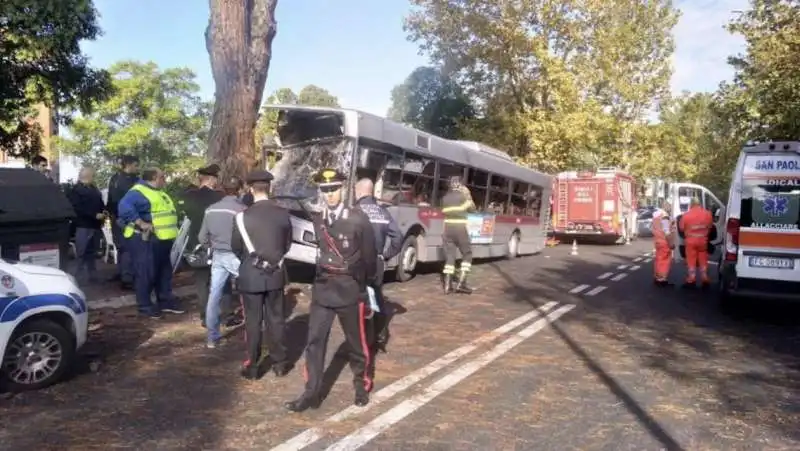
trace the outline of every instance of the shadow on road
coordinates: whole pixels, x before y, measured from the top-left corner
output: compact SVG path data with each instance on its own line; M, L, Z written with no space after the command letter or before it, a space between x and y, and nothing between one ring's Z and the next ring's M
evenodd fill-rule
M607 290L598 296L582 296L574 298L579 307L552 326L552 330L666 449L679 449L678 443L634 398L616 378L603 369L615 362L602 362L589 351L601 339L611 339L637 361L638 371L653 370L675 383L679 391L671 394L678 405L700 406L700 411L718 416L729 427L747 424L753 429L771 428L782 436L800 440L800 346L799 306L752 300L725 311L718 305L715 291L683 290L676 288L657 288L651 284L650 263L637 263L644 267L621 282L599 281L595 277L606 272L618 272L616 265L632 263L609 251L602 264L576 260L562 268L547 268L549 279L568 280L576 274L582 274L586 283L609 286ZM498 275L507 281L510 293L521 303L537 297L555 296L558 292L547 287L525 288L529 283L500 265L493 265ZM590 331L579 341L568 332L572 324L579 324ZM670 277L678 285L686 273L676 266ZM688 393L703 393L700 399L682 399Z

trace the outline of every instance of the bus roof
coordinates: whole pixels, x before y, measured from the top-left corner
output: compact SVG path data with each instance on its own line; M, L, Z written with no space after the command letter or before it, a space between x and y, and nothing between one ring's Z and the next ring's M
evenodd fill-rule
M357 110L342 108L273 104L264 107L278 109L337 113L358 117L357 133L359 137L381 142L423 155L427 154L453 163L484 170L495 174L544 187L549 187L552 182L552 176L517 164L507 153L478 142L470 141L449 140L373 114Z

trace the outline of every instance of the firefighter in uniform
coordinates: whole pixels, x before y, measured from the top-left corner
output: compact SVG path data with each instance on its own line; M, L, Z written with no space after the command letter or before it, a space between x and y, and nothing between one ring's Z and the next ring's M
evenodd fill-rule
M470 240L467 228L467 213L477 210L467 187L462 184L460 176L450 176L449 181L449 189L442 199L442 211L445 217L444 238L445 255L446 259L443 271L443 287L446 294L452 291L453 278L455 271L456 251L460 251L462 258L459 276L455 291L461 293L470 294L473 290L467 286L467 277L471 269L472 253Z
M375 236L368 217L360 209L344 207L342 195L345 177L336 170L324 169L313 178L325 199L327 206L320 215L315 218L315 230L319 246L319 254L313 287L309 318L307 344L305 352L305 390L298 398L285 404L286 409L296 412L319 407L327 344L333 322L337 317L344 333L349 353L349 362L354 375L355 405L362 406L368 404L372 383L370 375L371 358L365 322L369 314L368 310L366 288L375 279L377 250Z
M378 204L374 196L374 184L370 178L362 178L355 185L355 205L367 215L372 225L376 240L376 248L378 255L375 283L373 287L380 312L374 312L370 325L370 343L373 349L380 349L385 353L389 338L388 324L389 318L382 292L383 278L386 262L398 254L402 247L404 237L397 223L385 207Z
M711 285L708 272L709 239L714 227L712 214L703 207L699 199L693 198L688 211L680 217L678 228L683 234L684 238L686 262L688 271L684 286L688 288L696 286L696 272L699 268L702 288L707 288Z
M247 355L241 374L246 379L260 378L259 363L261 352L262 323L266 322L269 339L269 360L273 373L279 377L285 376L290 369L284 340L285 318L284 288L287 282L282 260L292 244L292 227L288 211L267 198L272 175L266 171L254 171L247 180L255 202L250 207L236 215L232 236L231 247L241 262L236 286L241 294L245 320Z

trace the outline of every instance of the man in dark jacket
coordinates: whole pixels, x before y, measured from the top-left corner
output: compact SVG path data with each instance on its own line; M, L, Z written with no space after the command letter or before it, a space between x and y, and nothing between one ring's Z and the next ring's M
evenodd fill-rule
M371 353L367 342L365 321L370 312L367 303L367 286L374 282L377 263L376 239L368 217L359 208L345 208L342 196L345 177L336 170L324 169L314 177L327 205L322 214L315 217L315 229L319 244L319 253L310 308L306 352L306 381L304 393L294 400L284 404L287 409L294 412L301 412L319 405L324 371L325 357L330 332L334 319L338 318L347 342L355 392L354 405L363 407L369 403L369 393L372 388L371 369Z
M121 159L121 169L110 178L107 195L106 210L110 217L112 235L114 244L117 250L117 273L112 277L112 281L120 281L125 287L132 288L133 276L133 269L129 246L123 235L121 227L118 222L118 207L120 199L139 181L139 157L132 155L123 155Z
M371 334L370 343L374 349L380 349L385 352L389 337L388 325L390 316L382 293L383 278L386 262L398 254L402 247L404 237L398 225L386 208L378 204L374 194L374 182L369 178L363 178L356 183L355 190L356 206L367 215L372 225L376 240L376 249L378 253L376 276L372 287L375 293L380 311L373 314L370 330Z
M287 282L283 264L283 260L292 243L292 227L288 211L267 198L272 175L266 171L255 171L247 178L255 202L243 212L237 214L232 234L231 247L241 262L238 271L237 287L241 294L245 311L246 335L248 357L242 368L242 376L247 379L256 379L261 376L258 365L261 355L262 324L266 322L266 328L269 335L269 360L275 375L279 377L285 376L290 369L284 340L285 318L284 288Z
M102 234L103 221L107 218L101 192L93 183L94 170L90 168L82 168L79 174L79 180L71 189L68 196L76 215L74 222L76 230L75 234L77 265L73 275L79 279L84 269L90 281L95 281L96 261L97 253Z
M199 243L198 236L206 210L213 204L222 200L225 196L224 192L217 190L218 179L221 168L215 163L197 170L199 182L198 186L191 186L184 191L177 202L177 208L191 221L186 249L190 251L196 248ZM192 274L198 298L201 302L201 309L200 314L202 326L206 328L206 313L209 294L211 271L210 266L192 268ZM222 312L221 316L228 325L232 325L233 309L231 305L230 284L226 284L226 291L221 303Z

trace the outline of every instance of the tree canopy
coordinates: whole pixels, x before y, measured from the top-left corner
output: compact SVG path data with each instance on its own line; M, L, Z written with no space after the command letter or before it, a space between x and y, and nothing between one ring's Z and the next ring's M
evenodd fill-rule
M98 169L100 181L105 180L122 154L138 155L144 164L156 165L178 174L197 168L204 162L205 156L211 106L199 97L200 88L191 69L173 68L161 69L153 62L121 61L110 68L115 93L107 99L94 105L94 113L76 117L69 128L69 134L57 141L58 148L68 154L79 156L85 162Z
M457 114L446 120L460 124L455 137L478 140L505 150L522 163L547 172L601 166L621 166L639 177L657 177L703 184L719 192L725 192L742 143L749 139L800 139L800 39L800 11L795 0L750 0L750 8L730 23L728 30L745 37L746 51L729 59L736 73L733 81L722 83L716 92L669 95L670 59L674 51L673 29L681 15L671 0L642 1L638 0L523 0L412 0L412 9L404 24L410 38L430 57L434 67L417 69L404 83L393 90L390 117L438 134L447 135L431 125L446 116L427 107L436 100L437 84L447 80L475 107L474 116ZM659 121L651 124L648 119L657 108Z
M81 41L96 39L100 33L96 11L91 0L62 0L57 2L40 0L4 0L0 5L0 148L13 156L19 156L29 159L41 152L40 129L29 119L35 116L36 104L45 104L57 112L65 113L56 116L64 124L75 109L89 111L94 101L108 95L111 85L108 74L104 71L91 68L79 45Z
M459 128L464 122L475 118L474 108L470 100L464 93L461 87L451 78L435 67L418 67L409 75L403 83L396 86L391 92L392 106L387 114L389 118L446 138L457 138L460 134Z

